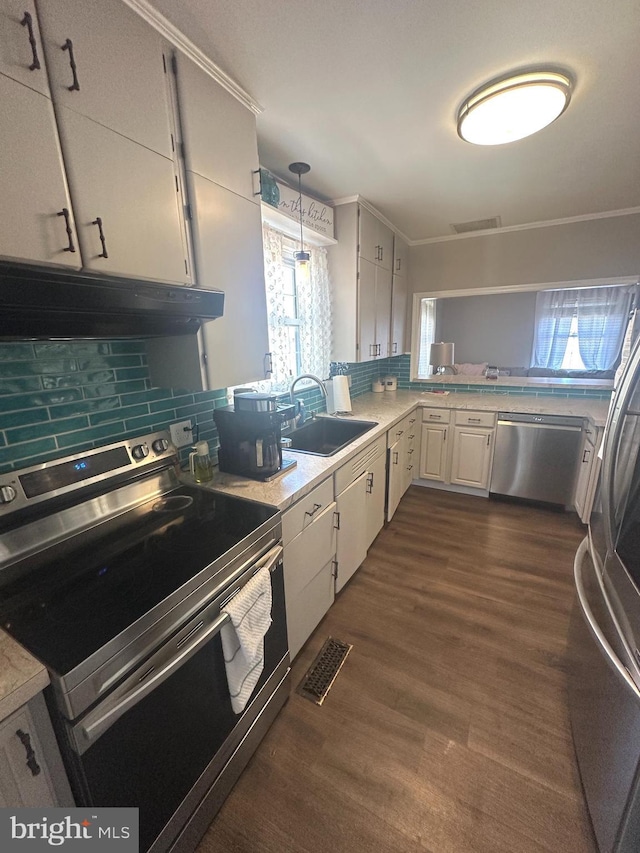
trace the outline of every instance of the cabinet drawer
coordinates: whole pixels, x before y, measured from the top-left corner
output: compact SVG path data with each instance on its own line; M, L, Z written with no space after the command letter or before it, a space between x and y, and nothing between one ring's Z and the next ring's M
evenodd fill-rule
M375 460L386 453L386 438L383 434L380 438L373 442L351 460L341 467L335 474L335 491L336 497L340 494L364 472L370 470Z
M496 418L495 412L458 410L455 413L455 424L460 425L484 427L494 427Z
M332 477L330 477L302 498L293 506L283 513L282 520L283 545L285 546L318 517L328 505L332 503L334 498Z
M422 423L449 423L451 413L449 409L425 408L422 409Z
M320 513L309 526L284 547L284 570L285 592L286 597L295 596L308 584L313 577L336 554L336 532L334 515L336 508L336 503L332 502Z

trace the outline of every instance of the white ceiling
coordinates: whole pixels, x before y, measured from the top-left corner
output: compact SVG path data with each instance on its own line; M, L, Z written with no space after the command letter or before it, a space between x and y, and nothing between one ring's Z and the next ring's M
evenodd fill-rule
M290 162L303 159L313 167L302 183L305 190L328 200L362 194L412 241L450 235L452 223L498 216L509 226L640 206L640 3L634 0L332 0L150 0L154 6L263 106L257 122L261 164L286 179ZM570 107L555 123L534 136L505 146L475 147L460 140L456 132L456 110L465 96L484 82L513 69L544 63L571 70L577 82Z

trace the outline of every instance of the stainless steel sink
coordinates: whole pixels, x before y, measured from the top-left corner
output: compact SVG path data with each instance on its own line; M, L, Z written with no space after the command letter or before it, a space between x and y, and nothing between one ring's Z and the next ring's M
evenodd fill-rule
M309 421L286 436L287 440L285 450L321 456L330 456L347 446L357 438L377 425L377 422L363 421L348 419L336 419L328 417L320 417Z

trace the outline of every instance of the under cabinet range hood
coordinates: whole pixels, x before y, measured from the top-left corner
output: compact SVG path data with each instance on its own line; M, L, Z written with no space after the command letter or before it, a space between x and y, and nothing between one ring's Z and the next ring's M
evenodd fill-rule
M137 338L176 335L196 334L203 322L223 316L224 292L83 273L0 262L0 339L13 340L92 338Z

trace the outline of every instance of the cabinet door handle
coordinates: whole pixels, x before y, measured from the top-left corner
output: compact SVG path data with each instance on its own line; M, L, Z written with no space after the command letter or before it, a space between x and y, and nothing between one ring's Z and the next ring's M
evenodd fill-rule
M99 237L102 247L102 252L96 257L101 257L106 259L109 257L106 245L106 242L103 230L103 223L101 217L97 217L91 224L96 225L99 230Z
M396 465L398 464L399 458L399 454L398 452L394 452L394 460L393 464Z
M447 436L447 432L446 428L443 432L443 441L446 441Z
M17 729L16 734L25 748L26 754L26 764L33 776L40 775L41 769L37 762L35 752L31 744L31 739L29 733L25 732L21 729Z
M585 449L583 453L583 457L582 462L585 463L589 461L590 453L591 452L589 449Z
M261 169L252 170L252 175L257 177L257 183L258 187L257 192L254 188L253 195L256 196L261 196L262 192L262 184ZM254 178L254 187L256 182Z
M311 518L314 516L317 511L321 509L322 505L317 503L313 503L313 509L309 511L305 511L305 516L308 516L307 515Z
M396 271L400 271L401 265L401 260L399 257L396 262Z
M374 474L375 473L371 472L367 475L367 485L366 489L367 493L371 494L373 492L374 478Z
M383 259L383 246L380 246L380 256L379 260L382 261Z
M27 11L25 11L23 18L20 22L22 26L26 26L28 31L28 38L32 52L32 62L28 69L32 71L40 70L41 66L37 52L37 45L34 33L32 15Z
M65 253L66 252L76 253L76 249L73 240L73 234L70 223L70 217L69 210L65 207L60 211L58 212L57 216L63 216L65 221L65 228L67 235L68 241L68 245L64 249Z
M340 530L340 512L334 511L333 516L334 514L334 529L339 530Z
M487 437L487 447L489 447L491 442L491 434L488 434Z
M69 62L72 73L73 79L72 85L67 87L69 91L79 91L80 89L77 73L77 69L74 56L72 39L67 38L61 49L69 52Z
M404 432L404 430L398 430L400 431L396 431L396 436L401 436Z
M376 353L379 357L381 354L381 344L377 344L377 353Z

